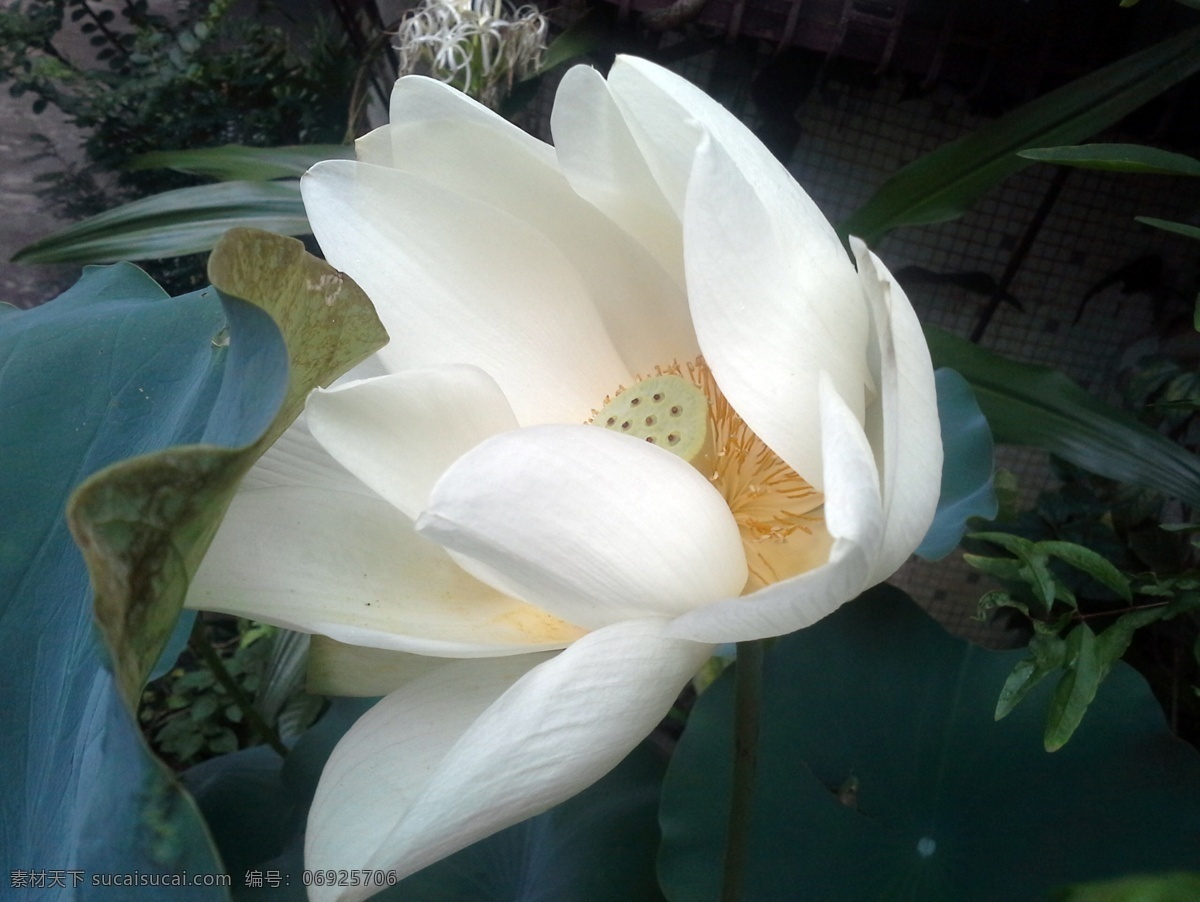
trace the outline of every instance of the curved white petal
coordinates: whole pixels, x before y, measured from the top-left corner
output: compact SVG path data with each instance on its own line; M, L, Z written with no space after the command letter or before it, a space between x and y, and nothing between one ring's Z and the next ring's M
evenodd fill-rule
M470 135L469 143L502 148L500 164L515 162L507 155L513 152L553 169L555 156L552 148L448 84L423 76L407 76L396 80L390 98L389 123L355 140L356 158L361 162L416 171L423 160L427 165L439 168L461 167L466 161L456 155L477 153L470 148L460 146L464 137ZM448 159L438 157L438 151L450 151L455 155Z
M827 376L821 374L819 395L824 449L826 456L825 525L834 542L827 562L816 569L766 587L741 598L722 601L680 616L667 628L666 635L708 642L738 642L786 634L813 624L866 589L884 532L878 475L872 450L856 418L840 397Z
M595 628L628 618L678 613L740 592L748 576L738 528L723 498L697 470L672 454L641 441L594 426L540 426L508 432L489 439L459 459L434 487L428 509L417 521L418 532L483 565L480 578L500 578L502 589L579 626Z
M644 219L646 227L631 235L611 221L576 190L559 169L554 150L449 86L423 78L402 78L392 93L392 123L358 141L359 160L402 170L451 192L498 209L539 232L577 272L628 372L646 375L658 364L694 359L698 352L682 285L682 254L679 248L679 223L673 219L664 226ZM655 251L672 247L667 266ZM515 321L515 329L537 328L536 323ZM467 255L458 265L476 266ZM529 259L526 265L540 265L540 260ZM656 192L652 181L645 187Z
M361 869L382 850L387 836L418 799L445 753L497 699L530 670L547 659L543 654L450 661L429 673L396 689L362 716L341 739L324 767L309 813L305 839L305 867ZM361 900L380 890L367 887L309 887L309 900Z
M311 434L306 411L301 413L297 418L255 463L243 478L238 492L262 488L295 487L321 488L370 495L370 490L333 458Z
M391 694L360 719L337 746L324 771L309 814L304 866L314 869L385 869L403 877L477 840L557 804L594 782L616 765L666 714L681 688L709 656L711 646L663 638L661 620L624 621L588 635L563 652L521 676L522 659L455 661ZM316 891L313 900L352 900L364 898L371 890L334 887Z
M699 116L675 95L697 90L678 76L653 64L619 55L610 68L607 79L608 89L658 186L678 220L682 220L693 159L710 123L704 120L705 101L721 111L712 115L731 115L707 97L698 102Z
M907 297L881 261L858 239L850 238L872 317L873 374L879 394L867 412L866 431L876 452L880 473L885 529L880 553L874 564L870 584L884 580L900 568L923 539L933 519L939 499L943 453L934 377L928 347L918 320Z
M381 697L447 663L452 659L441 657L433 657L392 650L345 644L321 635L313 635L310 641L307 662L306 692L312 695L368 697Z
M496 381L476 367L463 365L406 371L311 394L306 405L311 431L323 447L338 461L363 482L414 520L425 507L433 485L451 463L486 438L517 427L516 419Z
M684 285L682 233L680 220L662 193L603 77L590 66L574 66L566 73L559 85L552 113L551 123L558 163L573 189L648 249L665 271L671 274L680 285Z
M806 225L809 240L832 249L842 246L833 227L782 164L738 118L686 79L656 64L635 57L619 56L609 72L608 85L665 196L683 219L695 156L705 138L720 146L736 164L742 177L762 200L779 204L780 215L797 215Z
M401 79L391 97L391 164L455 192L495 206L541 232L578 272L624 365L632 374L649 375L656 365L693 359L698 353L683 286L678 221L644 220L645 227L631 234L616 226L590 202L594 197L580 191L561 173L556 152L473 100L443 84L425 79ZM665 264L658 254L673 254ZM533 322L518 327L537 327ZM652 182L643 187L654 191Z
M365 495L311 488L273 488L238 492L189 589L186 606L244 616L306 632L324 634L345 643L444 656L502 655L559 648L576 639L583 631L540 610L503 595L467 575L435 545L415 535L411 521L387 501Z
M530 159L554 168L555 154L551 147L485 106L445 83L427 77L402 77L396 82L390 98L389 126L392 130L393 166L410 168L417 159L424 157L434 166L441 166L468 176L462 170L472 163L482 162L479 149L470 147L454 147L456 140L470 134L473 144L492 150L499 142L506 142ZM446 151L464 155L439 162L435 157ZM506 151L500 164L514 161ZM478 130L471 132L454 132L458 128ZM491 142L481 139L485 133L492 138Z
M870 377L867 366L868 312L861 284L841 244L823 238L829 226L813 204L797 202L798 186L783 172L793 190L780 186L762 194L747 178L741 165L717 142L705 142L699 150L688 195L684 227L689 292L695 327L707 363L730 403L767 445L815 487L823 488L822 451L817 404L818 373L825 372L861 424Z
M594 407L619 384L630 382L630 373L615 349L583 278L548 238L530 225L490 205L460 195L405 172L351 161L326 161L309 170L301 182L305 203L315 234L330 262L351 275L371 298L392 340L378 354L392 371L465 362L480 367L499 383L521 423L586 421Z
M395 168L393 164L392 149L391 126L385 124L356 139L355 144L355 159L363 163L391 168Z

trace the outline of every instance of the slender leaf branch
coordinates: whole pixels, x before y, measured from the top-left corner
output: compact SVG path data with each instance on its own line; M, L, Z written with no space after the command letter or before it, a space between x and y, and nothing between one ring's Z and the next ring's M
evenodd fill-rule
M970 342L979 343L989 324L1008 294L1008 290L1024 262L1046 220L1053 208L1071 171L1069 167L1061 166L1057 171L1023 237L1012 253L1004 272L970 336Z
M1105 617L1111 617L1135 611L1147 610L1156 608L1165 607L1172 603L1171 601L1164 601L1141 605L1130 605L1122 609L1097 611L1085 614L1076 612L1073 618L1081 622L1096 618Z
M119 36L109 28L96 11L92 9L88 2L84 1L81 5L93 22L101 34L115 50L127 61L130 55L128 51L122 43Z
M248 695L227 670L219 655L205 636L198 636L193 632L192 647L200 656L216 678L233 698L249 724L280 756L286 758L289 752L276 731L263 719Z

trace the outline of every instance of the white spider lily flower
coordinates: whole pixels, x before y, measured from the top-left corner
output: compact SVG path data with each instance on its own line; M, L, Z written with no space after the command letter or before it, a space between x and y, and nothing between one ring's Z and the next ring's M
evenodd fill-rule
M940 485L941 443L929 352L909 301L878 259L855 241L856 267L813 202L757 139L725 109L683 79L642 59L618 58L607 79L583 66L565 75L553 110L554 147L536 140L441 82L401 78L391 98L391 123L358 141L358 160L319 163L302 180L306 208L324 254L371 296L392 340L374 359L377 374L312 394L304 418L250 472L193 584L189 603L315 633L313 673L325 689L388 695L347 733L326 765L307 823L306 868L387 869L402 876L563 800L602 776L656 725L716 644L776 636L808 626L895 571L919 544L934 515ZM312 888L316 899L363 899L368 887Z
M495 110L516 81L537 72L547 46L548 21L536 7L528 5L515 8L505 0L423 0L421 5L404 17L399 26L394 44L399 53L398 73L425 75L450 84Z

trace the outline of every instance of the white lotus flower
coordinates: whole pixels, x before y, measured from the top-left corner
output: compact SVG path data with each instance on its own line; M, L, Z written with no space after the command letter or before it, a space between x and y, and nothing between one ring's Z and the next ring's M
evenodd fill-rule
M604 774L656 725L715 644L778 635L810 625L898 569L926 533L939 493L941 449L930 357L911 306L878 259L856 242L857 271L816 206L770 153L727 111L681 78L639 59L620 58L607 79L581 66L564 77L553 113L554 148L540 143L441 82L402 78L392 95L391 124L359 140L357 161L322 162L303 179L304 199L326 257L367 290L392 338L376 359L380 374L312 395L305 416L249 475L193 585L188 605L244 615L329 637L314 644L313 678L325 690L389 694L348 732L326 766L308 823L306 867L392 870L403 876L572 795ZM325 887L314 898L359 899L371 889Z

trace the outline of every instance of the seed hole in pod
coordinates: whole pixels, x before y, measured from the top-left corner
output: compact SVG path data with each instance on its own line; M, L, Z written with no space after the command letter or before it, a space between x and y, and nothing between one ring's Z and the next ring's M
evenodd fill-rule
M594 416L593 423L619 433L645 440L676 455L704 471L711 469L708 457L712 452L712 442L708 434L709 406L702 390L679 374L665 374L642 380L634 387L620 389L615 396L606 398L604 405Z

